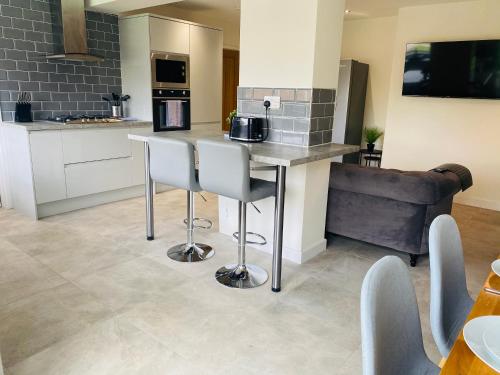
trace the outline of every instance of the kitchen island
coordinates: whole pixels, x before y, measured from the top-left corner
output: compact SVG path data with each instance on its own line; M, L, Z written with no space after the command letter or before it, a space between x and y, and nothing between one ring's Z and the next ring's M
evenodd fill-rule
M289 243L292 255L289 259L300 263L327 249L324 235L327 193L329 177L330 161L332 157L352 153L359 150L358 146L338 144L327 144L310 148L269 143L247 144L252 162L276 166L276 192L274 202L274 210L269 210L269 203L261 209L263 217L254 219L249 215L248 229L258 222L269 230L270 222L273 228L272 241L273 264L272 269L272 290L278 293L281 289L281 274L283 251L283 233L287 234L284 241ZM195 144L198 139L210 139L231 142L221 131L208 129L157 133L131 132L128 139L144 143L145 160L146 214L146 235L148 240L154 240L153 185L149 172L149 154L148 137L155 136L182 139ZM227 198L219 197L219 219L221 232L228 234L232 233L237 221ZM306 243L315 242L313 250L304 249ZM285 210L285 190L287 197L287 206ZM304 250L308 250L308 254L304 257ZM295 259L297 251L302 253ZM290 175L287 181L288 171Z
M29 123L0 122L0 174L2 201L4 207L14 209L34 219L141 195L143 191L144 180L142 147L128 140L128 134L132 131L136 133L149 133L152 126L151 122L133 121L70 124L45 121L37 121Z

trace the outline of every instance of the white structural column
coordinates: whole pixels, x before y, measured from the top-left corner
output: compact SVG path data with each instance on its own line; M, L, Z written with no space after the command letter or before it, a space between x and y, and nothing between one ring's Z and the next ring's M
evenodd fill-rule
M240 63L240 86L245 87L272 88L336 89L337 85L340 56L345 0L242 0L241 6ZM326 241L324 236L330 165L330 159L294 167L287 168L283 246L283 257L297 263L303 263L326 249ZM268 239L268 245L258 248L268 252L272 252L274 208L274 199L270 198L256 203L262 214L257 213L250 205L248 211L247 231L263 234ZM237 230L237 203L221 197L219 203L220 231L229 235ZM275 176L273 172L255 172L252 176L274 180Z

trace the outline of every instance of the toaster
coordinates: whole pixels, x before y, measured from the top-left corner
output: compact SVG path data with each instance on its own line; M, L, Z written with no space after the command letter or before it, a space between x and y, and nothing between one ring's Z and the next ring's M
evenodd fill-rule
M229 133L229 139L236 140L246 142L263 142L264 138L263 127L263 119L255 117L245 117L237 116L233 118Z

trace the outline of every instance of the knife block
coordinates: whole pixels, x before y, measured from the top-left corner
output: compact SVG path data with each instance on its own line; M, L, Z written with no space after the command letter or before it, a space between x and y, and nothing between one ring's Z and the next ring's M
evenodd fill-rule
M33 122L31 108L31 103L16 103L15 110L15 121L18 122Z

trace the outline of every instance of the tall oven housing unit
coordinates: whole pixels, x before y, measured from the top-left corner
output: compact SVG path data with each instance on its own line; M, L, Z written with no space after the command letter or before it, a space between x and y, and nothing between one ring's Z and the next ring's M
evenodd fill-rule
M140 14L119 18L122 89L131 94L128 107L128 115L141 120L153 122L156 131L188 129L197 125L211 125L220 129L222 118L222 83L223 43L222 30L181 20L149 14Z

